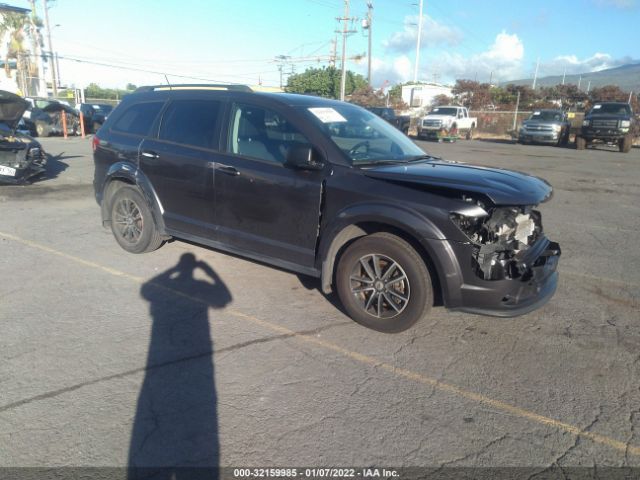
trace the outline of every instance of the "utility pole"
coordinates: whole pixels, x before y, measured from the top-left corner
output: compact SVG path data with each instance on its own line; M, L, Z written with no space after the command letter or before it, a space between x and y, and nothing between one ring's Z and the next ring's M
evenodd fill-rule
M540 60L539 56L537 60L536 67L533 81L532 88L535 91L537 79L539 67Z
M520 92L518 89L517 95L517 99L514 116L513 125L512 130L515 132L517 124L517 119L519 106L520 96Z
M373 7L372 0L367 3L368 10L366 22L366 27L368 31L368 75L367 77L369 86L372 86L371 72L372 62L372 27Z
M420 54L421 42L422 31L423 15L423 10L424 4L423 0L419 0L419 9L418 30L416 52L416 58L414 68L414 73L413 82L416 83L418 79L418 74Z
M332 48L330 56L330 66L335 68L336 64L337 50L337 34L336 36L332 41Z
M278 69L280 76L280 89L284 88L283 87L283 72L284 66L285 66L288 59L290 59L290 56L284 55L279 55L275 57L275 59L278 64Z
M42 0L43 4L44 11L45 17L45 25L47 32L49 51L49 58L52 77L52 84L53 96L57 97L58 93L57 86L57 75L55 61L53 53L53 49L51 37L51 32L48 13L47 0Z
M349 0L344 0L344 15L342 18L338 18L338 20L343 22L342 37L342 56L341 54L342 62L341 86L340 93L340 100L343 101L345 100L346 81L346 43L347 37L349 33L353 33L354 31L348 29L348 22L352 20L349 16Z
M36 27L35 20L37 17L35 0L30 0L31 8L31 27L35 33L35 37L34 52L38 70L38 91L37 96L46 96L46 80L44 76L44 67L40 42L41 38L40 30Z

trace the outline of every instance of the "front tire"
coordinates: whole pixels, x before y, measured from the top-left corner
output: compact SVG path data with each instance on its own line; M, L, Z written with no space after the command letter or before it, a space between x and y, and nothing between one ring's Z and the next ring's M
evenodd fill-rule
M163 242L162 238L156 227L152 214L145 200L136 187L129 185L124 185L116 190L110 199L111 225L112 232L119 245L125 250L131 253L145 253L153 251L159 248Z
M632 147L632 140L633 140L631 135L626 135L619 143L619 151L623 153L629 153Z
M430 274L423 260L411 245L402 239L392 234L381 232L362 237L351 244L340 258L336 273L337 292L346 311L353 320L369 328L386 333L394 333L406 330L427 314L433 304L433 292Z

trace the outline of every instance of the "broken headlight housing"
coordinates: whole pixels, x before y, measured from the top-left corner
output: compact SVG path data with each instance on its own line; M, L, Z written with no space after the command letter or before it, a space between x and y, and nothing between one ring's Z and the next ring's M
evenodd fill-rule
M478 203L479 209L465 212L451 212L450 218L466 236L473 246L472 263L475 272L485 280L495 280L520 278L526 276L527 268L518 262L518 254L533 245L542 235L542 226L540 213L529 206L495 207L486 209L485 205Z

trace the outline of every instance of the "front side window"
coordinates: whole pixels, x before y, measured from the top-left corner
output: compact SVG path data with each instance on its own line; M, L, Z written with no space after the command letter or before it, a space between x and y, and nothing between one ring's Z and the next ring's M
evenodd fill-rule
M425 157L425 153L400 131L381 118L362 108L347 104L331 104L331 107L297 107L304 110L305 115L323 131L345 154L352 162L354 166L380 163L409 161L421 157Z
M159 139L186 145L204 148L214 148L214 143L216 126L221 110L221 105L220 101L202 100L176 100L169 105L163 116L162 123L160 128Z
M281 114L272 110L257 106L236 104L233 109L231 117L231 124L228 149L231 153L281 164L285 163L289 150L293 147L310 145L309 140Z
M120 116L112 128L113 130L131 134L144 136L148 135L151 128L155 120L163 105L163 102L146 102L132 105Z

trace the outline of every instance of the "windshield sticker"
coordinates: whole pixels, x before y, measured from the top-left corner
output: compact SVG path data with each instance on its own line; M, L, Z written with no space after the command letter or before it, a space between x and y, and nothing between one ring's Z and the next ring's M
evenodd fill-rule
M594 105L593 109L600 109L601 107L601 105Z
M347 122L347 120L338 112L332 108L309 108L308 110L320 120L324 123Z

